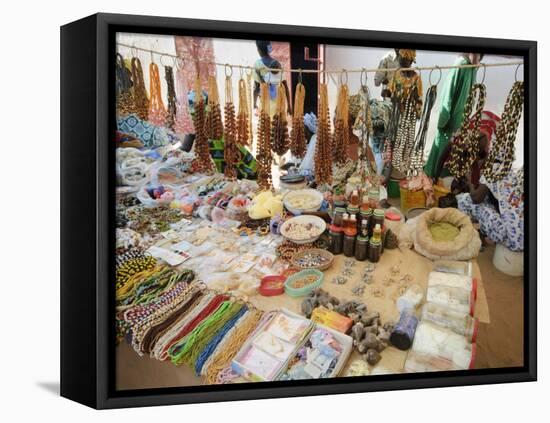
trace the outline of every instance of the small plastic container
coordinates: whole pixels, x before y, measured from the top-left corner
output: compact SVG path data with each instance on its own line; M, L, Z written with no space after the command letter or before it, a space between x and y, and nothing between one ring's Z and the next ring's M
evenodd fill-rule
M427 302L435 303L439 305L461 313L469 314L473 317L475 306L475 297L473 291L468 291L461 288L444 285L433 285L428 287L426 298Z
M401 313L399 321L395 326L391 334L390 339L392 345L399 349L404 351L409 349L412 346L416 330L418 324L418 320L414 313L409 310L406 310Z
M433 270L439 272L450 273L472 277L472 263L470 262L449 260L436 260L433 266Z
M478 319L473 317L466 313L459 312L434 303L426 303L423 307L421 317L422 321L431 322L451 330L456 333L464 336L471 342L476 342L479 324Z
M308 269L296 273L287 278L286 282L284 284L284 289L286 293L290 296L295 297L305 296L312 292L315 288L319 287L322 283L324 278L324 274L320 271L315 269ZM303 287L294 287L294 283L303 278L307 277L310 276L315 276L316 280Z
M286 276L278 275L270 275L262 278L258 292L263 296L275 296L280 295L284 293L284 284L287 278Z

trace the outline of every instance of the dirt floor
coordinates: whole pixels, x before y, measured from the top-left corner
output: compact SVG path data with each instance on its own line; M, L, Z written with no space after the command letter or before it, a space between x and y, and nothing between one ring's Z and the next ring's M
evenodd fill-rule
M490 368L523 366L523 278L509 276L502 273L495 268L492 263L494 247L489 246L477 257L482 276L490 312L490 324L480 324L477 345L476 368ZM117 349L117 384L119 389L133 389L178 386L189 386L202 384L202 378L196 377L191 369L183 365L174 372L174 366L169 362L162 362L146 357L139 357L129 345L123 343Z
M514 277L506 275L495 268L492 263L494 246L486 248L478 257L478 262L482 275L490 312L490 324L480 324L478 337L477 348L476 368L514 367L523 365L523 324L524 285L522 277Z

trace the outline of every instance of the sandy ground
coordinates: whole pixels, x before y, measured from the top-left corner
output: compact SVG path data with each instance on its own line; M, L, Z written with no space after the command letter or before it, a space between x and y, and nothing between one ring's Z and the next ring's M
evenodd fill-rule
M489 247L478 256L478 261L483 278L490 314L490 324L480 324L478 336L477 349L476 368L489 368L522 366L523 360L523 278L507 276L496 269L492 263L494 247ZM117 385L119 389L131 389L198 385L202 384L202 379L198 377L186 366L176 368L169 362L162 362L146 357L139 357L130 346L124 343L117 348Z

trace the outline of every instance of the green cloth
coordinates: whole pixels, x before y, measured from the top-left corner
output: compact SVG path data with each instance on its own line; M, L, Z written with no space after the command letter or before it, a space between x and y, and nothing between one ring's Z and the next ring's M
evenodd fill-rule
M238 162L236 166L237 176L240 179L251 179L255 180L257 177L257 162L253 155L244 147L238 147L240 153ZM216 169L219 173L223 173L226 165L224 158L224 143L223 138L219 140L209 140L209 146L210 154L215 164Z
M476 74L477 68L453 68L450 71L441 94L441 99L437 133L424 169L427 176L433 176L436 172L438 161L442 153L445 149L455 131L459 129L462 124L465 104L472 87L476 80ZM465 65L470 63L466 58L461 56L456 60L455 65ZM445 169L441 176L449 176Z

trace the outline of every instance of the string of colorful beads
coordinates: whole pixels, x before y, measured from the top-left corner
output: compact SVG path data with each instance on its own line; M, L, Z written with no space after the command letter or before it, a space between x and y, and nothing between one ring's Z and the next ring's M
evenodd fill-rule
M221 107L219 101L219 94L216 77L212 75L209 75L208 80L208 112L206 116L205 130L207 138L217 140L221 139L223 135L223 126L221 112Z
M269 93L267 83L262 83L260 86L260 105L261 103L260 115L258 125L258 153L257 157L258 169L258 174L257 181L260 188L264 190L271 189L271 166L272 162L271 145L271 123L269 113Z
M289 145L289 139L287 115L286 104L286 94L284 84L279 84L277 89L276 108L276 112L272 119L271 126L271 143L273 151L280 156L284 155L288 151Z
M290 133L291 143L290 148L293 155L299 158L304 158L306 151L306 144L304 122L305 86L301 83L297 83L295 91L294 108L293 112L291 135Z
M239 159L239 151L237 143L235 108L233 101L233 96L232 81L230 76L226 76L225 83L225 104L224 111L225 115L224 140L224 158L225 164L224 175L231 180L235 180L237 176L236 166Z
M318 108L318 123L317 140L314 160L315 172L315 179L318 184L330 184L332 180L332 145L330 125L330 115L328 101L328 88L326 83L321 83L319 90L320 94Z
M238 145L242 147L248 146L250 138L249 135L250 128L249 103L247 95L247 89L245 81L242 77L239 81L238 89L239 101L239 105L237 117L237 131L236 140Z

